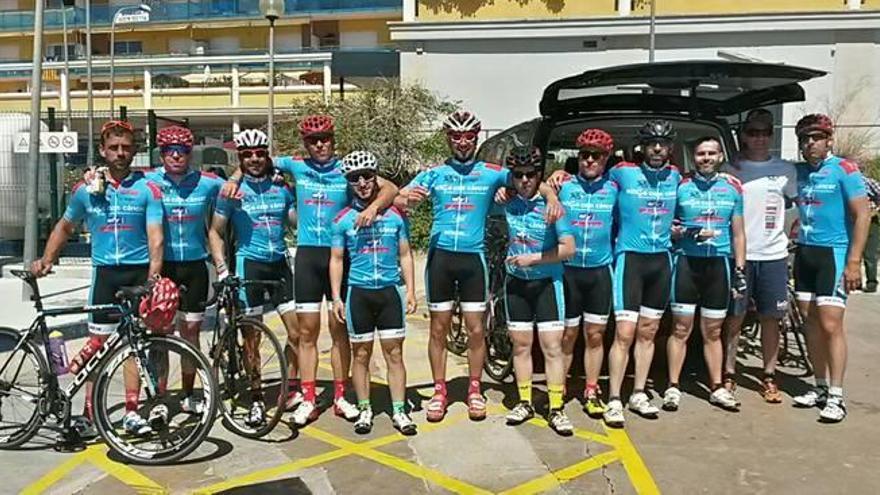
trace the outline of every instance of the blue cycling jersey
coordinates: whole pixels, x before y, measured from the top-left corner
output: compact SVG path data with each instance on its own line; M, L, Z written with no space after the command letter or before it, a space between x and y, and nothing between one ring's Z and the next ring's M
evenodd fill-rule
M574 237L576 249L573 257L564 263L568 266L587 268L608 265L613 262L612 231L616 203L619 189L617 184L606 176L599 177L593 180L586 179L578 174L564 182L559 192L559 198L566 211L566 221Z
M866 189L863 177L856 163L831 155L815 167L807 163L796 164L798 183L798 206L800 217L800 226L797 243L805 245L844 248L848 247L852 223L847 205L850 200L866 196Z
M506 206L505 211L508 228L508 244L507 257L511 256L540 253L556 249L561 238L573 236L564 218L557 220L554 224L548 225L544 217L546 205L546 201L540 194L536 194L534 198L526 200L519 196L510 201ZM516 267L506 264L507 273L522 279L531 280L561 276L563 270L562 263L552 263L548 264L540 264L527 267Z
M626 162L613 166L608 176L619 185L618 204L619 231L615 247L616 253L625 252L652 253L664 252L671 248L671 228L676 206L677 187L680 181L680 173L674 165L666 165L656 170L645 164L639 165Z
M478 161L465 164L449 159L445 163L419 173L409 184L407 188L421 187L427 190L432 202L433 218L430 243L430 247L456 252L473 253L483 253L486 219L493 207L495 191L509 183L509 170L494 164Z
M91 249L92 265L99 266L132 265L149 263L149 254L147 232L147 225L161 225L163 221L162 198L161 188L151 182L140 172L133 172L117 184L108 177L104 194L90 194L82 183L75 185L63 218L73 223L78 223L84 219L91 236Z
M346 248L350 258L348 286L376 289L400 285L402 282L401 277L399 245L401 241L408 241L408 225L398 209L392 207L379 214L370 226L359 228L355 227L356 216L364 207L356 200L351 207L344 209L337 217L333 225L332 248Z
M207 227L214 204L224 181L215 175L207 172L191 171L177 182L161 168L147 174L147 178L162 187L162 200L164 212L164 260L169 261L192 261L205 259L208 255L207 242Z
M734 218L743 216L743 202L741 185L737 179L725 174L716 174L710 180L696 173L693 178L684 179L679 186L677 203L676 216L687 230L685 235L675 245L684 255L698 257L725 257L731 255L731 224ZM692 234L702 229L714 231L715 236L704 241L698 241Z
M217 202L216 214L226 218L232 223L237 242L236 255L253 261L274 262L283 258L288 250L285 241L285 229L290 213L294 208L294 197L287 187L273 183L269 178L256 179L245 176L239 190L242 199L219 198Z
M336 217L350 202L347 182L341 171L341 162L335 158L325 164L319 164L310 159L286 156L274 160L274 167L294 177L298 219L297 244L303 246L331 247L332 222Z

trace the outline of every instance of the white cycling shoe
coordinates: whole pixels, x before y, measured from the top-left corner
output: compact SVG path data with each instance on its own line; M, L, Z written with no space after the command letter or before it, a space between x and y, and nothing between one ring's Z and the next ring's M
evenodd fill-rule
M608 402L605 407L605 411L603 413L603 418L605 422L609 427L622 428L625 423L624 409L621 400L615 399Z
M638 392L631 396L628 403L628 407L631 411L635 412L641 416L650 419L656 419L659 413L659 409L650 402L650 400L645 392Z

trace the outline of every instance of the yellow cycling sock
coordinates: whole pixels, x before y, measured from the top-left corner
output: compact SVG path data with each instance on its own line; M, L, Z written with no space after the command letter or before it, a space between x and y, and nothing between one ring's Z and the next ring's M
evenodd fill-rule
M532 383L530 380L525 382L518 382L517 384L520 401L525 402L531 404L532 400Z
M550 410L561 409L563 405L563 385L559 384L560 385L548 385L549 404Z

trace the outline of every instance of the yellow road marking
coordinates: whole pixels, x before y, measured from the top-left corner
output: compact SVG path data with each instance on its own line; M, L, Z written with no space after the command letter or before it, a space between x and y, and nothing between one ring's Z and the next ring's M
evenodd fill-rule
M107 448L100 449L94 449L87 453L88 460L94 465L114 477L140 494L161 494L170 492L154 481L132 468L124 464L109 460L106 456Z
M61 464L53 469L38 480L28 486L22 491L22 495L34 495L42 493L59 481L74 469L88 460L87 455L88 451L83 451L72 456Z
M620 458L629 478L637 493L642 494L659 494L660 491L643 460L638 453L637 450L624 430L620 429L613 429L605 427L606 433L614 444L614 448L619 453Z
M256 471L243 476L231 479L197 490L195 493L200 494L210 494L238 487L257 483L276 478L283 475L352 455L352 453L342 449L338 449L307 458Z
M311 428L302 431L307 435L345 450L349 452L400 471L420 479L428 480L449 491L462 494L489 494L493 493L454 478L435 470L414 464L401 458L372 449L360 444L352 442L315 428Z
M553 472L500 493L499 495L524 495L544 492L558 487L562 484L572 480L589 472L600 468L615 461L619 460L619 454L614 451L609 451L595 456L565 468Z

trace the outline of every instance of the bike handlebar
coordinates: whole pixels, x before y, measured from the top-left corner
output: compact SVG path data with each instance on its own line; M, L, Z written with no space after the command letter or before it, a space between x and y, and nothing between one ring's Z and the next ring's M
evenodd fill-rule
M212 284L214 291L213 297L200 305L203 309L215 304L224 290L232 290L249 286L279 287L283 285L281 281L269 280L247 280L234 276L229 276L221 280L217 281Z

